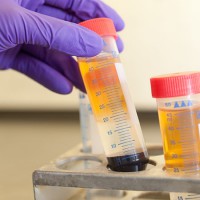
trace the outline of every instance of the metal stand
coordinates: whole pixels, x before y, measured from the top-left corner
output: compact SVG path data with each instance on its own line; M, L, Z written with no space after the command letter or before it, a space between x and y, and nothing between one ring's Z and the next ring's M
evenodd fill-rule
M102 155L94 155L81 153L81 147L78 146L46 165L33 172L33 181L35 197L35 200L65 200L69 199L72 200L79 199L77 200L87 199L96 200L107 199L105 200L114 199L130 200L165 199L169 199L169 192L177 192L200 193L199 186L200 188L200 178L196 176L192 175L181 177L170 176L163 170L164 162L162 152L162 146L152 145L147 145L150 156L151 162L145 171L137 172L114 172L108 169L106 163L106 158ZM89 190L90 197L87 198L88 189L87 191L82 188L90 188L96 190ZM104 192L99 195L96 189L105 189ZM113 194L110 193L113 189ZM123 191L119 193L118 190Z

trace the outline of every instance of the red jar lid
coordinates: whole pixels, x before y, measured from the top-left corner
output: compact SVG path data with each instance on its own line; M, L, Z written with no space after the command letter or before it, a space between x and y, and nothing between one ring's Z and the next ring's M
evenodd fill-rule
M177 73L164 75L160 76L152 77L150 80L151 84L151 88L152 96L155 98L165 98L170 97L187 96L187 95L200 93L200 72L185 72L181 73Z
M111 36L115 37L116 40L117 36L116 29L115 29L113 21L109 18L96 18L88 20L87 20L80 23L78 24L89 29L97 33L98 35L103 36Z

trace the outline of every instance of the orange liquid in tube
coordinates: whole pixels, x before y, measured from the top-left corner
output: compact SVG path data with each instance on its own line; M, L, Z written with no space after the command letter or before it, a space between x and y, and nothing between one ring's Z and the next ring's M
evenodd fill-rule
M170 110L166 109L158 109L160 124L164 147L164 152L166 167L168 171L179 172L183 171L187 172L199 170L200 162L200 143L199 136L200 132L199 128L200 120L200 107L194 107L178 109L174 110L174 109Z
M151 84L152 96L156 98L157 102L160 127L162 136L166 170L171 173L183 174L190 173L197 173L200 169L200 72L184 72L182 73L177 73L158 76L151 78Z

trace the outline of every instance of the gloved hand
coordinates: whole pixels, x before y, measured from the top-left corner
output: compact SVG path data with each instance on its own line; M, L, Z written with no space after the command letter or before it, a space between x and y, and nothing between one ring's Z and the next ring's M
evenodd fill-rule
M71 92L73 85L84 91L84 88L77 63L71 56L93 56L97 54L101 51L103 44L102 39L96 34L76 24L77 23L91 18L102 17L108 17L112 19L118 31L124 28L124 23L117 13L112 9L99 0L0 0L1 5L0 8L0 69L13 69L25 74L44 86L57 93L66 94ZM121 40L119 38L118 43L119 50L121 51L123 47Z

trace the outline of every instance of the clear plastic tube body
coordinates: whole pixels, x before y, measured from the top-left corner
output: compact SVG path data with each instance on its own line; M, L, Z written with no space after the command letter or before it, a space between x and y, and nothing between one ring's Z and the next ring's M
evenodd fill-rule
M163 142L163 146L165 161L165 167L167 172L171 175L181 176L191 174L198 175L200 168L200 94L195 94L197 95L192 95L180 97L172 98L157 99L159 119ZM196 194L184 193L170 193L170 200L175 200L200 199L200 195Z
M169 98L157 99L158 111L160 126L163 142L164 153L165 159L165 167L168 172L188 174L186 173L192 173L200 170L200 94L194 94L196 95L182 96L184 97Z
M82 92L79 92L79 111L80 125L82 141L82 149L84 153L88 153L91 152L91 142L90 125L90 121L91 107L88 98L86 94Z
M145 169L148 162L148 155L136 111L132 103L128 89L123 67L120 61L119 55L115 40L112 36L104 36L104 49L99 55L89 58L78 58L80 69L87 92L95 118L97 123L98 129L104 149L106 155L108 160L109 166L112 170L119 171L136 171Z
M102 154L104 153L103 146L102 148L102 144L100 141L98 132L96 122L94 118L93 112L88 98L87 94L83 93L84 92L79 92L79 108L80 124L82 140L82 144L83 146L82 148L83 152L87 153Z

